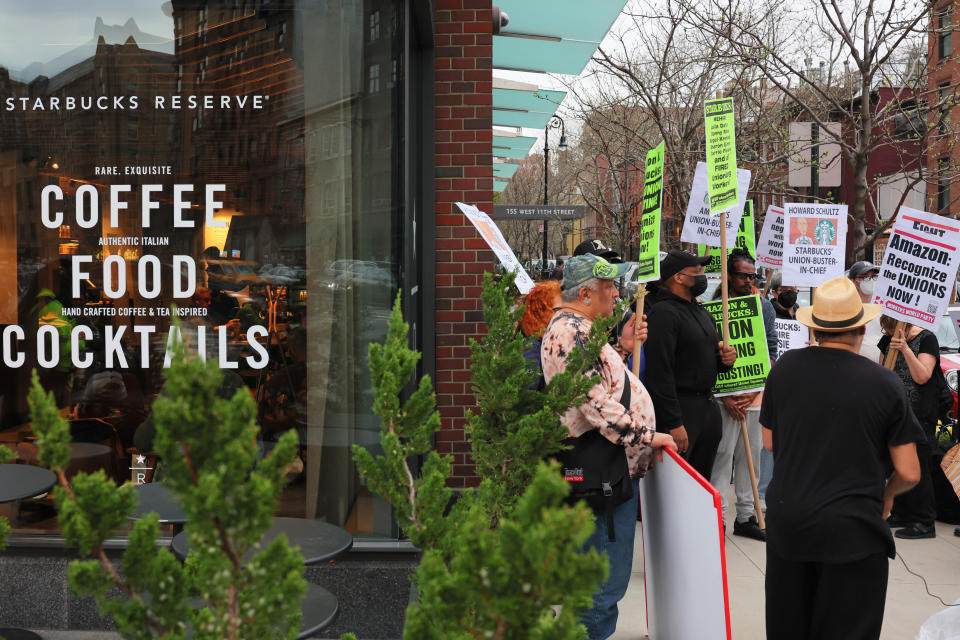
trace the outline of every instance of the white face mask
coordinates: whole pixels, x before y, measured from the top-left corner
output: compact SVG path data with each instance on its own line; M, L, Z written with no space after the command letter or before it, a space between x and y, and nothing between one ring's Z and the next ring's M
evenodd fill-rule
M876 278L868 278L861 281L860 285L860 289L861 293L870 298L873 297L875 285L877 280Z

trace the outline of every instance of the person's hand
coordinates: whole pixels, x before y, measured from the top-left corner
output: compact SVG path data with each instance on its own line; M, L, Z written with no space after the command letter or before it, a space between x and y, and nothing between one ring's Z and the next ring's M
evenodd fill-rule
M669 430L670 431L670 435L675 442L677 452L683 454L687 449L689 443L687 433L684 426L680 426Z
M894 495L888 495L885 491L883 502L883 517L885 521L889 517L892 510L894 499Z
M738 422L744 420L746 416L745 410L739 401L737 396L723 396L721 400L729 415Z
M677 450L677 445L673 437L670 435L662 433L655 433L651 445L655 454L655 458L657 462L662 462L663 456L663 447L671 447Z
M722 342L718 343L721 361L725 366L733 366L736 360L736 350L731 346L724 347Z
M904 338L904 335L902 331L898 331L895 336L891 339L890 344L890 349L905 353L909 348L908 344Z
M642 318L637 318L635 325L635 339L639 341L641 345L644 344L648 336L648 326L646 314L642 314Z

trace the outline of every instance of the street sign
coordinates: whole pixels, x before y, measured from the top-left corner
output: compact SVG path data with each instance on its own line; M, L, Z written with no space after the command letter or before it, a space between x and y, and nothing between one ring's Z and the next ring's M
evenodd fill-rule
M569 220L583 218L585 214L585 205L494 205L492 219L551 220Z

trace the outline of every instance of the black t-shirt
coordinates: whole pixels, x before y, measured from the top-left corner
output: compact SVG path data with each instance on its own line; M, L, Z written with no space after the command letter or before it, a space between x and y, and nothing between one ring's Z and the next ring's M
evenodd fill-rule
M856 353L826 347L811 347L786 352L774 365L767 380L760 416L760 424L773 431L774 474L767 492L767 546L787 560L841 563L857 561L880 551L894 558L895 548L889 528L882 518L882 498L887 472L891 465L888 447L915 442L924 438L898 376Z
M901 353L896 360L894 370L905 386L910 403L921 425L928 426L936 425L938 419L939 393L937 382L933 376L925 383L921 385L916 383L913 379L906 361ZM916 356L923 353L932 355L936 359L935 368L940 366L939 360L940 350L938 341L934 333L924 329L914 339L909 341L908 345ZM887 334L880 338L877 346L886 358L891 338Z

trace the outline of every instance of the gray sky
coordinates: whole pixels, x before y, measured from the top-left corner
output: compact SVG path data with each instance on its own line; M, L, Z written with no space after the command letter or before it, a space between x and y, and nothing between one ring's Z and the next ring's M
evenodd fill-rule
M141 30L152 35L173 38L173 21L162 12L163 0L0 0L3 36L0 40L0 66L19 70L34 62L47 62L90 40L93 36L95 21L99 15L107 25L121 25L132 17Z

